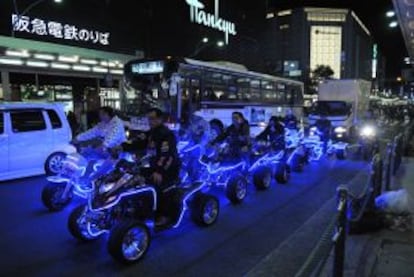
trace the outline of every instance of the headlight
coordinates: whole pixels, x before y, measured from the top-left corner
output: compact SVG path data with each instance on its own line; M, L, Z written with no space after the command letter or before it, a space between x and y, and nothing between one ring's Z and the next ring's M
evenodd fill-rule
M335 133L340 133L343 134L341 133L346 133L347 129L346 131L346 128L339 126L341 127L336 127L334 130Z
M369 137L374 136L376 135L375 128L371 126L367 126L363 127L360 134L361 134L361 136Z

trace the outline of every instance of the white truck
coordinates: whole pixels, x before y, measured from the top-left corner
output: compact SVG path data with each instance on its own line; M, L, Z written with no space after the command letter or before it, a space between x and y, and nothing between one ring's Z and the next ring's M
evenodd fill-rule
M323 117L329 120L333 129L331 134L332 146L338 157L344 158L346 154L346 149L350 142L354 142L356 131L368 114L369 102L369 98L371 87L371 82L365 80L355 79L345 79L343 80L326 80L319 85L318 96L318 101L312 107L308 120L310 126L315 125L317 121Z
M330 120L333 127L343 127L348 133L352 126L355 126L365 117L368 110L369 102L369 98L371 87L371 82L365 80L355 79L347 79L343 80L327 80L319 85L318 96L318 100L313 107L309 117L309 123L312 125L323 116Z

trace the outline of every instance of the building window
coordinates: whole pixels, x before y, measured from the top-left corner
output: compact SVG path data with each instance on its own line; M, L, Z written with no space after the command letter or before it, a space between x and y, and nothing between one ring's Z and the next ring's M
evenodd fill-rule
M284 71L283 75L292 77L295 76L300 76L301 74L301 72L299 68L299 61L295 60L286 60L283 65Z
M282 10L284 11L279 11L277 14L278 17L287 16L292 14L292 10Z
M289 24L284 24L279 26L280 30L284 30L289 28L290 27Z
M336 26L311 26L311 41L310 45L311 67L311 71L318 67L316 66L323 65L328 65L333 69L334 73L334 78L341 78L341 64L342 42L342 27Z
M11 115L12 129L15 134L16 133L36 131L46 130L46 124L41 110L37 110L35 111L27 111L21 112L19 111L11 112L10 117Z

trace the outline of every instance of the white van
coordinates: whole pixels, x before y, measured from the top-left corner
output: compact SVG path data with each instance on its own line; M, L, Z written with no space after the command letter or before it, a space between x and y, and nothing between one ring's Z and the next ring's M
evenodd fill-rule
M71 135L71 130L61 105L52 103L42 103L0 102L0 181L43 174L53 174L58 172L62 161L67 154L77 151L74 147L70 145Z

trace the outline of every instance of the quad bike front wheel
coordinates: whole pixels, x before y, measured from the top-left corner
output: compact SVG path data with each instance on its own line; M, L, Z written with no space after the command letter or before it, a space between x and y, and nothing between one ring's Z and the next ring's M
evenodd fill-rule
M219 213L220 208L218 199L211 195L204 194L200 194L195 197L192 204L191 213L192 220L198 225L201 226L205 226L205 227L213 225L217 220Z
M278 167L275 176L276 181L280 184L284 184L288 183L288 182L290 178L290 171L288 165L281 163Z
M84 242L89 241L91 241L97 239L97 237L91 235L88 230L88 224L87 220L85 216L86 205L81 205L77 207L70 213L68 220L68 229L72 236L77 239Z
M238 204L242 202L246 196L247 194L247 183L244 177L240 175L231 176L227 183L226 192L226 197L234 204Z
M134 263L138 261L144 257L149 248L151 239L149 231L146 225L138 221L134 220L127 220L121 222L114 227L110 233L107 245L108 252L115 260L124 264L130 264Z
M337 159L341 160L345 160L347 156L347 150L345 149L340 149L336 151L336 155Z
M302 155L296 154L294 154L291 160L291 165L292 171L297 172L303 172L305 164L305 159Z
M41 200L45 207L54 212L63 210L71 201L73 197L73 195L72 190L68 191L66 196L64 196L64 194L67 184L65 183L49 183L42 189Z
M253 182L255 186L258 190L265 190L269 188L271 184L272 174L272 172L270 168L266 167L259 167L254 173L253 178Z

